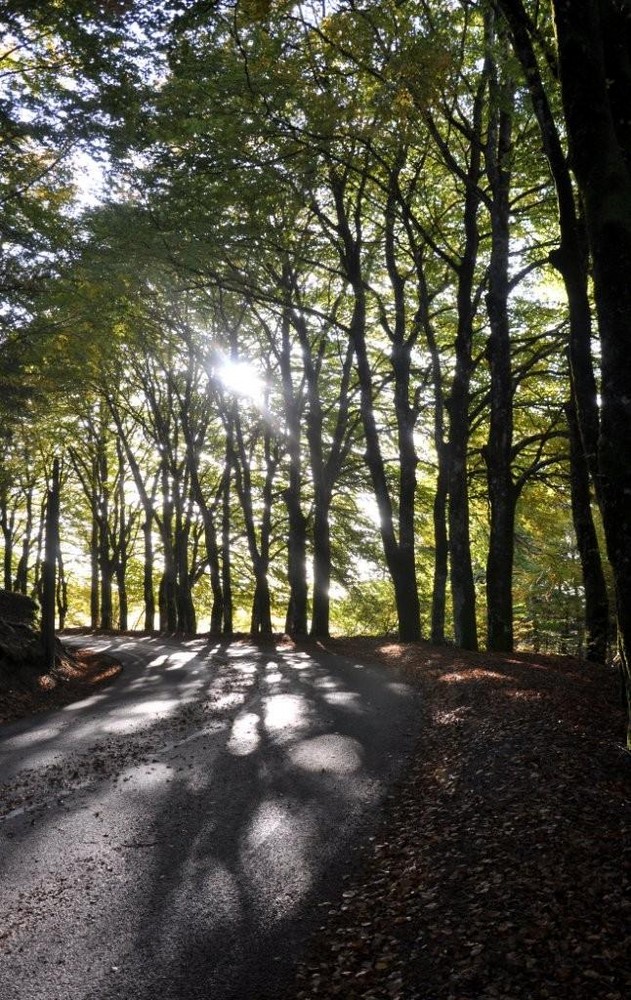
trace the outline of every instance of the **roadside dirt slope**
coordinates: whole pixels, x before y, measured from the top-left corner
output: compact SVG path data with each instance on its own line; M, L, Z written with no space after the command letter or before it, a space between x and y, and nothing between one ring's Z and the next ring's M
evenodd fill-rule
M327 643L330 649L364 660L369 657L387 663L401 663L424 694L425 718L419 720L419 741L406 778L387 803L382 827L359 867L347 879L341 904L323 907L322 925L287 997L399 998L406 1000L627 1000L631 993L631 760L618 744L623 731L616 672L568 658L520 654L508 657L362 639Z

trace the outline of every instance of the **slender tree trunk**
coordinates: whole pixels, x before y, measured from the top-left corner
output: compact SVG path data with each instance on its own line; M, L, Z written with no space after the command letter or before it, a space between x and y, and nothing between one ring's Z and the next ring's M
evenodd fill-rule
M193 634L196 629L196 624L189 570L188 548L190 533L190 524L187 514L183 508L183 496L185 484L180 481L174 481L175 504L174 559L176 582L175 598L176 602L177 620L176 630L186 634Z
M252 563L255 585L251 617L251 635L270 639L273 633L271 615L271 599L268 580L271 521L272 486L276 464L272 459L270 433L266 429L264 433L264 457L266 470L263 488L262 511L258 543L254 512L251 470L242 434L240 418L237 412L233 418L234 441L237 451L238 459L235 463L235 477L238 494L244 518L249 550Z
M492 199L490 208L492 241L486 302L490 331L486 353L491 375L489 432L484 454L486 464L490 517L489 544L486 573L487 629L487 647L491 650L509 652L513 651L513 581L515 513L517 498L512 472L513 418L513 385L509 318L510 190L511 175L513 86L507 79L499 83L494 58L490 55L490 118L487 143L485 148L486 168ZM494 14L488 13L487 18L490 53L495 43Z
M187 459L192 495L201 514L204 530L204 536L210 579L212 598L210 621L210 635L215 636L221 635L224 605L218 542L213 512L207 501L199 479L198 460L187 419L182 417L187 450Z
M92 504L92 516L90 546L90 567L91 571L90 580L90 613L91 629L95 630L99 628L100 606L100 586L99 563L99 528L97 519L94 512L97 502L94 497Z
M29 486L26 493L25 507L26 521L22 543L22 549L16 572L14 587L16 591L23 594L27 594L28 584L28 574L29 560L32 542L33 522L33 503L32 486Z
M107 522L101 514L99 525L99 537L98 542L100 581L100 628L104 630L111 630L113 626L113 608L112 595L113 569L110 557L109 542L109 536Z
M360 403L366 444L366 461L371 474L372 483L380 516L380 530L386 561L395 592L399 636L402 641L417 641L421 638L420 625L420 612L415 567L406 556L401 557L393 523L393 511L381 451L372 400L372 379L365 338L365 297L363 287L359 284L354 288L355 300L351 330L361 391Z
M366 444L365 456L380 517L380 532L386 563L394 588L399 636L402 641L418 641L421 637L419 600L413 547L407 534L401 546L396 534L394 523L394 511L387 480L373 404L373 381L366 340L366 291L362 273L360 235L351 231L345 200L345 184L332 170L330 180L336 207L338 227L343 246L341 260L353 292L353 311L350 326L350 337L356 360L356 368L360 389L360 409ZM409 516L409 509L405 508L404 524Z
M316 499L314 503L313 542L313 602L310 634L314 637L328 638L330 629L330 595L331 573L331 548L329 514L330 503L327 503L322 491L316 491Z
M437 461L437 475L433 509L434 558L431 615L431 643L440 645L445 643L446 596L448 575L449 547L447 524L447 508L449 479L448 450L445 443L445 406L441 358L430 313L430 303L422 255L417 253L418 296L418 322L423 328L431 362L430 368L433 391L433 438Z
M65 623L68 610L68 590L67 579L65 573L65 568L60 545L58 545L57 554L57 561L58 575L56 591L56 600L59 628L62 631L65 627Z
M55 666L56 569L59 546L60 482L59 459L55 458L53 462L51 482L47 492L45 528L45 547L42 571L41 636L44 653L44 668L47 673Z
M164 565L159 594L160 624L160 631L170 633L177 632L177 603L176 599L177 579L173 540L173 502L171 498L168 471L163 461L161 473L162 499L162 520L161 529Z
M418 335L417 324L412 324L412 330L407 330L406 281L397 265L396 208L399 178L399 168L395 165L389 175L389 188L385 216L384 247L386 265L393 294L394 316L393 328L389 330L391 345L390 361L394 379L394 407L396 418L398 460L399 464L397 574L401 576L399 586L404 593L406 629L420 639L420 606L416 576L415 519L417 477L416 472L418 461L414 439L414 430L418 414L416 406L410 404L411 354Z
M285 306L282 319L280 363L286 425L286 442L289 465L289 483L283 494L288 514L288 541L287 545L289 597L285 628L287 633L295 637L304 637L307 633L307 585L306 562L307 523L301 507L302 471L301 442L301 407L294 390L291 366L290 318L289 307ZM285 285L288 279L286 272L283 276Z
M310 634L314 637L327 638L330 631L330 589L332 569L332 557L329 519L333 485L339 475L345 452L345 441L348 442L349 415L349 388L354 354L351 343L348 345L341 372L338 410L328 456L325 462L323 440L323 416L319 388L319 367L321 356L315 359L306 324L302 316L294 314L293 319L298 333L303 359L307 398L306 419L306 431L313 487L313 595ZM324 350L325 344L320 340L320 350Z
M143 582L144 630L153 633L155 626L156 606L154 588L154 550L152 529L156 512L154 503L155 497L155 481L153 492L149 494L145 480L125 429L119 410L111 396L106 395L106 401L118 432L117 447L119 458L119 465L122 471L124 453L143 507L144 519L142 526L144 545Z
M260 529L260 557L255 563L255 572L256 586L255 603L257 610L257 618L260 635L265 638L271 638L273 633L271 614L271 599L268 576L269 571L272 518L272 491L277 462L272 456L272 443L270 430L266 428L264 432L264 445L265 477L263 487L263 508Z
M433 504L434 564L432 594L431 627L431 643L440 645L445 643L446 593L448 574L449 545L447 527L447 504L448 492L447 475L444 466L444 458L439 454L438 462L439 466L436 488ZM443 444L440 451L444 450Z
M97 481L100 486L100 495L97 500L98 516L98 554L100 578L100 627L105 630L111 630L113 626L113 604L112 600L113 564L110 554L109 520L110 516L110 499L108 481L109 470L104 432L101 426L98 436L96 458Z
M231 636L233 632L233 609L231 559L231 540L230 536L231 518L231 488L233 461L233 451L232 430L231 425L226 429L226 451L222 497L221 546L221 560L223 603L223 621L222 630L224 635Z
M126 570L129 559L129 543L131 526L128 517L125 492L125 459L124 446L118 437L116 443L116 450L118 470L117 487L115 497L115 537L114 570L118 595L118 626L120 631L128 631L128 598L126 580Z
M420 608L414 563L409 551L401 553L396 537L393 524L393 511L382 458L372 401L372 383L364 333L365 309L362 291L358 287L355 291L356 300L351 327L361 390L361 408L366 444L366 458L380 515L380 530L386 561L395 592L399 636L402 641L417 641L421 638L420 623Z
M563 280L568 301L570 328L570 358L574 397L583 447L597 498L600 492L600 475L598 465L599 412L591 348L592 330L591 307L588 289L588 244L583 222L577 209L574 186L569 166L569 159L562 145L560 135L543 81L530 33L530 23L521 0L499 0L499 5L509 25L516 54L522 66L541 133L543 148L555 187L559 213L560 246L550 254L550 262L559 272Z
M126 583L125 562L119 559L116 563L115 571L118 594L118 623L120 631L127 631L128 627L128 599Z
M485 72L477 90L472 115L472 132L467 175L463 221L465 241L458 271L457 302L457 330L455 344L455 369L447 409L449 416L449 431L447 451L448 463L450 568L455 640L458 646L473 650L478 649L476 611L476 597L472 563L470 535L469 494L467 459L469 436L470 381L473 368L472 350L475 313L474 282L479 243L478 214L481 198L479 186L482 173L481 162L482 112L487 81Z
M44 500L40 512L36 546L36 551L34 563L34 577L31 595L33 599L41 604L41 597L42 585L41 576L42 572L46 513L46 500Z
M566 408L570 441L570 456L572 515L582 571L584 596L585 621L587 640L587 659L596 662L605 662L608 648L609 614L607 588L601 560L599 544L592 514L588 467L580 436L575 406L570 402Z
M154 569L154 557L152 527L153 519L150 513L145 509L145 518L142 526L144 543L143 583L144 619L144 631L153 632L155 627L155 601L153 577Z
M4 584L4 589L10 591L13 583L13 542L14 512L9 512L8 499L6 492L3 488L0 498L0 525L2 529L4 544L3 562Z

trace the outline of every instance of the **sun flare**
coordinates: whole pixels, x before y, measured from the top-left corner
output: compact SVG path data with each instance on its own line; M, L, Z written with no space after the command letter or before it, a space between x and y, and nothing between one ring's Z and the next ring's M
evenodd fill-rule
M254 400L263 398L264 384L260 375L254 366L247 361L224 360L218 370L218 377L223 386L234 394Z

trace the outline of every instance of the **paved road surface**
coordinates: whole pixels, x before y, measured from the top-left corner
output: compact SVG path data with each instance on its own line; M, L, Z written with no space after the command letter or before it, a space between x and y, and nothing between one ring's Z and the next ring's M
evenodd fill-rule
M394 672L318 652L158 639L80 639L117 654L126 666L121 677L89 699L34 719L0 727L0 1000L259 1000L274 996L288 978L300 947L323 913L322 905L338 893L355 845L369 834L379 801L409 753L419 721L415 695Z

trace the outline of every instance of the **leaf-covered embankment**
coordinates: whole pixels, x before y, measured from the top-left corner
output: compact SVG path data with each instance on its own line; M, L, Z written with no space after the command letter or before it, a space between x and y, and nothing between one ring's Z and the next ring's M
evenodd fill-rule
M521 654L506 657L360 639L331 642L332 649L348 655L402 664L424 693L425 718L419 720L419 744L405 777L387 803L383 824L360 868L348 877L341 903L323 909L324 922L289 994L298 1000L309 997L394 998L401 1000L530 1000L534 997L579 1000L624 1000L631 991L631 896L628 891L631 860L631 761L619 745L624 730L616 672L568 658Z
M53 708L58 708L91 694L95 687L118 676L122 668L116 660L106 654L87 650L71 651L58 641L54 668L49 671L46 666L44 651L39 633L35 626L37 606L29 597L0 589L0 724Z

